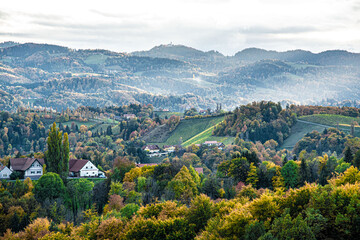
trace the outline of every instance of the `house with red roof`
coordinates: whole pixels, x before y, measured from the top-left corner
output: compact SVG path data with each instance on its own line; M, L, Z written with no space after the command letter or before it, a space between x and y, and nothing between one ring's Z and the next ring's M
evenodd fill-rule
M143 146L142 149L143 150L149 153L157 153L161 150L160 149L158 145L145 145L147 146Z
M13 158L15 159L10 159L10 170L13 171L22 172L20 173L24 174L24 178L36 179L40 178L43 174L43 171L44 159L32 158Z
M91 161L82 159L70 159L69 162L69 176L72 177L101 177L101 176L105 177L104 173L100 171L99 170Z

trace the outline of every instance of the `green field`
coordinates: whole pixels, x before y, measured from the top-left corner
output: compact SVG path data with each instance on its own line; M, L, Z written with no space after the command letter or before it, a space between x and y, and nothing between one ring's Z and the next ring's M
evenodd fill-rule
M193 144L200 144L205 142L206 141L214 141L223 142L225 145L232 144L235 138L236 137L224 137L212 136L212 132L214 128L214 126L212 126L203 131L184 142L183 142L182 146L186 147Z
M339 127L339 130L343 131L348 134L350 134L350 127L352 123L356 122L360 125L360 118L351 117L339 115L327 114L315 114L317 115L312 115L300 117L299 119L305 121L321 124L333 127ZM357 137L360 137L360 126L355 126L355 131L354 135Z
M360 124L360 118L357 118L339 115L325 114L314 114L316 115L303 116L298 118L301 120L317 123L325 125L336 126L337 126L338 122L340 124L350 125L354 122L358 122L356 123Z
M192 119L182 120L166 141L162 143L156 143L160 145L160 146L165 145L176 145L180 143L180 137L182 140L182 144L186 144L188 145L187 141L195 136L197 137L190 141L192 143L196 141L196 143L202 139L207 139L205 138L210 137L213 126L214 126L224 120L224 116L217 116L219 117L200 118L196 119Z
M296 143L306 134L315 130L321 133L325 128L336 127L339 123L339 130L343 131L348 134L350 133L350 124L354 122L354 121L360 123L360 119L358 118L344 116L340 115L326 114L317 114L313 115L299 117L299 120L305 121L310 123L298 122L293 126L291 130L291 134L284 142L280 147L280 149L285 149L292 150ZM360 137L360 127L355 126L355 136ZM322 125L316 125L320 123Z
M280 147L280 149L286 149L290 151L294 148L295 144L303 138L306 134L315 130L319 132L322 132L325 128L325 127L308 123L298 122L291 128L291 133L289 137L286 139L285 139L283 143Z
M158 111L154 111L154 114L156 114L160 117L158 118L163 118L161 119L165 118L165 116L169 118L169 117L173 116L173 115L182 117L183 115L183 113L179 112L174 112Z
M102 54L95 54L97 55L92 55L86 58L84 61L86 64L104 64L106 60L109 57Z

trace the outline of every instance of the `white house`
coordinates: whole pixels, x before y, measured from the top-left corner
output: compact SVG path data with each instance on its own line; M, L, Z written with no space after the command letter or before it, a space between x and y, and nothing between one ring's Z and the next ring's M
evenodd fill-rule
M147 145L145 146L144 147L143 145L142 150L146 151L151 154L153 153L157 153L161 150L160 149L158 145Z
M14 159L10 159L10 170L12 171L16 171L24 173L24 178L38 179L39 178L43 175L43 171L44 159L30 158L16 158Z
M69 162L69 173L70 177L97 177L104 174L89 160L77 159L70 159Z
M0 179L9 179L10 177L10 175L12 172L8 167L4 166L0 166Z
M176 147L172 145L164 145L163 148L164 151L170 153L175 151Z

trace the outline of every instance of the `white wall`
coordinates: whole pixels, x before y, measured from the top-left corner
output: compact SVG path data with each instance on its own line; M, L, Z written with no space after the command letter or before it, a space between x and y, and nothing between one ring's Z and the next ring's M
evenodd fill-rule
M8 179L10 178L10 174L13 172L7 167L5 167L0 173L0 179Z
M98 175L99 170L98 170L96 166L89 161L88 161L80 171L80 177L97 177Z
M32 176L38 176L43 174L43 168L41 164L36 160L29 168L29 169L25 171L24 178Z

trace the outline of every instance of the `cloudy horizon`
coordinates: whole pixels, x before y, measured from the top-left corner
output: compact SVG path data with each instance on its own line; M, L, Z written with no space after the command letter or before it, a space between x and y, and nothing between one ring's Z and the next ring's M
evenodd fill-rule
M135 0L130 2L126 1L72 1L66 0L56 4L52 1L37 0L33 1L5 0L0 10L0 42L9 41L57 44L77 49L105 49L121 52L129 52L150 49L155 46L172 43L184 45L205 51L215 50L227 55L232 55L245 48L253 47L281 51L301 49L317 52L333 49L340 49L360 53L360 1L356 0L319 0L315 1L273 0L238 1L228 0L158 0L151 1Z

